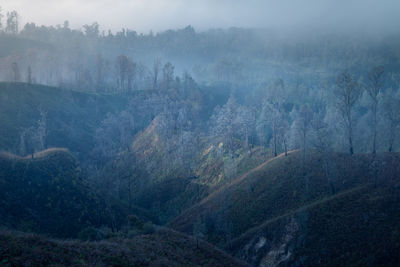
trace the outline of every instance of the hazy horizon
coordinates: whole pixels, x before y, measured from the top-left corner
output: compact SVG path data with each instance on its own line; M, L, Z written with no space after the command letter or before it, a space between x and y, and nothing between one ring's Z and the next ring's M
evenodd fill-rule
M39 25L56 25L68 20L72 28L81 29L82 25L98 22L103 30L117 31L126 28L143 33L151 31L158 32L170 29L182 28L189 25L200 31L215 28L243 27L248 28L269 28L288 29L295 28L333 30L352 30L376 32L397 32L396 25L400 24L400 17L397 13L400 9L400 1L390 0L381 1L365 0L336 1L332 0L310 0L306 2L297 0L288 1L262 0L235 1L223 0L219 1L175 0L135 0L131 1L125 0L89 0L85 1L75 0L61 0L57 1L45 0L30 1L26 0L2 0L0 4L4 13L15 9L21 16L21 29L27 22L34 22Z

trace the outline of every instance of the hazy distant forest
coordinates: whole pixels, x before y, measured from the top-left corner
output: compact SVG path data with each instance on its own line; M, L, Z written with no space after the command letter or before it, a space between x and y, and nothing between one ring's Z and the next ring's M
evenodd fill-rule
M237 258L260 266L273 256L269 252L278 247L277 238L268 239L268 233L286 233L286 245L304 227L311 227L315 207L324 211L323 203L354 189L366 190L363 183L368 180L373 185L361 205L370 202L376 192L378 199L388 195L379 185L386 183L390 176L392 202L385 202L396 215L387 229L398 229L398 153L400 146L400 34L390 35L384 33L307 31L233 28L198 31L192 27L155 33L140 34L129 28L116 32L100 30L99 23L83 25L82 29L71 29L68 21L56 26L41 26L31 23L21 25L18 12L0 10L0 151L0 189L9 192L0 197L0 218L7 229L41 233L61 238L79 238L85 240L99 240L117 236L122 238L154 233L162 225L191 235L198 239L205 240ZM273 264L296 264L317 260L311 256L302 259L300 253L312 253L309 246L300 252L293 250L307 241L297 241L273 259ZM298 177L286 187L274 184L275 178L261 180L257 175L263 163L275 159L265 177ZM283 223L286 229L267 221L305 206L310 210L306 217L302 211ZM399 251L399 231L394 230L389 233L393 245L378 255L395 254ZM29 178L47 175L55 182L40 182L36 188L23 189ZM251 239L247 237L266 221L270 230ZM332 254L338 264L345 264L337 253L343 243L327 243L336 251ZM24 177L19 184L8 185L5 177ZM41 196L32 203L31 189L40 192ZM358 216L367 220L380 212L375 212ZM76 214L84 210L84 215L72 215L70 220L63 218L63 214ZM357 259L358 255L341 253L349 259ZM360 245L360 252L372 253ZM63 153L70 155L71 159L64 159ZM356 265L366 261L351 261ZM275 170L281 159L283 165ZM371 229L379 229L372 222ZM312 230L307 238L312 241ZM349 208L352 204L338 205ZM26 214L21 219L18 212ZM396 255L391 263L396 264Z
M132 121L131 129L125 129L133 133L143 129L142 120L130 109L142 108L144 113L162 117L165 130L177 135L186 135L188 139L202 135L222 138L228 149L238 140L247 148L259 145L271 148L274 154L304 146L318 148L363 152L392 151L396 149L399 120L399 100L398 89L400 85L399 60L400 36L364 36L360 33L336 35L308 32L304 35L294 34L280 34L273 31L232 28L227 30L212 30L198 33L191 26L178 30L171 30L155 34L137 34L134 30L124 29L116 33L99 31L99 24L84 25L82 30L70 30L68 21L54 27L38 26L31 22L22 27L19 23L18 13L14 11L6 14L1 24L1 42L0 77L4 81L46 85L86 92L124 95L133 101L135 92L152 91L141 103L132 103L119 114L110 114L98 130L98 134L107 134L107 124L118 123L123 116ZM132 142L134 134L130 136L121 136L118 144L112 144L115 153L125 149L124 145ZM205 101L204 97L210 91L212 101ZM17 153L19 148L14 146L11 151Z

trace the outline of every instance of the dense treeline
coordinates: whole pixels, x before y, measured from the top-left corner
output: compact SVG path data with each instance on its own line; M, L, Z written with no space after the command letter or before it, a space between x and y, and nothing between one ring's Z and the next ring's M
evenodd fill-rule
M23 81L71 88L88 91L104 91L111 92L141 89L153 89L164 86L170 87L176 81L174 72L180 74L188 72L200 83L224 82L248 89L257 87L280 78L288 84L298 87L307 87L314 86L346 68L352 69L357 77L362 75L376 65L384 65L390 73L395 72L398 67L399 45L399 36L371 35L359 33L347 34L312 32L278 32L271 30L259 30L232 28L227 30L211 30L197 33L192 27L158 33L140 34L132 30L124 29L116 33L101 31L98 23L83 26L81 30L71 29L68 22L55 26L39 26L30 22L23 27L18 23L18 12L9 12L2 31L3 57L1 61L0 79L10 81Z

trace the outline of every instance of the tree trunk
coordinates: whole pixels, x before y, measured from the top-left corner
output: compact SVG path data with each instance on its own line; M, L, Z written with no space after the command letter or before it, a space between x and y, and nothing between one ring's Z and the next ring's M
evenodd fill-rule
M286 139L284 139L284 144L285 156L289 155L288 154L287 150L287 146Z
M352 139L353 138L349 137L350 149L350 155L353 155L354 153L352 141Z
M128 180L128 206L130 212L131 209L131 177L129 177Z
M376 152L376 144L377 128L377 108L376 104L378 103L374 103L373 112L374 113L373 116L374 116L373 119L373 150L372 152L375 156Z
M352 129L351 118L349 115L348 119L349 125L349 137L348 135L349 140L349 144L350 148L349 147L350 153L350 155L353 155L354 153L353 145L352 134Z

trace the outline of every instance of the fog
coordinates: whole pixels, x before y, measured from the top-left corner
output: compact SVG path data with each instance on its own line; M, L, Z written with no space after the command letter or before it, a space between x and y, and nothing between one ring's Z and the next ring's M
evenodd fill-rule
M97 21L101 25L103 30L111 29L116 32L122 28L127 28L146 33L152 30L156 32L191 25L200 31L210 28L245 27L290 28L294 27L320 29L378 31L396 31L396 27L400 21L400 1L394 0L385 0L381 1L373 0L310 0L306 1L294 0L279 1L275 0L222 0L218 1L208 0L112 0L56 0L3 0L0 5L6 11L16 9L21 16L22 23L34 22L40 25L53 25L62 24L64 20L69 20L72 27L79 29L82 25Z
M0 266L282 266L400 266L400 0L0 0Z

